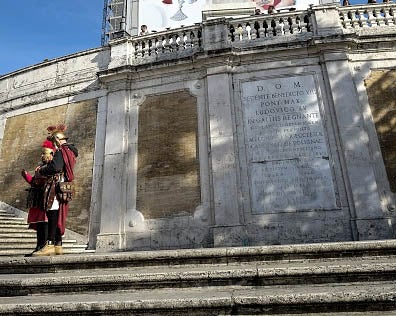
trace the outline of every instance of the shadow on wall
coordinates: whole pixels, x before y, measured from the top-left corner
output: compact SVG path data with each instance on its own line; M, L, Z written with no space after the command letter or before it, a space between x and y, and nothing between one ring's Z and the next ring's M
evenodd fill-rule
M54 124L65 123L68 127L67 134L70 142L75 144L79 151L79 155L75 169L76 197L70 204L67 228L78 233L86 236L88 229L92 177L93 155L96 125L96 99L47 109L7 118L2 144L0 172L0 184L1 200L19 209L26 210L26 202L27 192L25 191L29 186L20 174L21 169L26 169L29 173L34 174L34 170L41 160L41 145L47 136L47 127Z
M396 69L392 70L378 70L372 71L369 77L365 81L371 112L375 125L381 150L382 156L385 166L390 189L394 193L396 193L396 108Z

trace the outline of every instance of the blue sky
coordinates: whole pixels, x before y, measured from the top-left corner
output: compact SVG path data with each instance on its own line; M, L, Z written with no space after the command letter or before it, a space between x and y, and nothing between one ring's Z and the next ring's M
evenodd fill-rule
M102 19L103 0L1 0L2 19L0 21L0 75L41 62L45 59L51 59L92 48L100 46ZM351 0L351 4L367 2L362 0Z
M103 0L1 0L2 17L0 21L0 75L41 62L45 59L51 59L91 48L99 47L101 39Z

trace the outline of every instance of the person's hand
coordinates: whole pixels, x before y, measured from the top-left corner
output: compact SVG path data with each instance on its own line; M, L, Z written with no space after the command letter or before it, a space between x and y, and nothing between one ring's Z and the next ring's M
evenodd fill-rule
M25 177L27 173L25 169L23 169L21 170L21 174L24 178Z
M35 169L35 173L39 173L41 166L37 166Z

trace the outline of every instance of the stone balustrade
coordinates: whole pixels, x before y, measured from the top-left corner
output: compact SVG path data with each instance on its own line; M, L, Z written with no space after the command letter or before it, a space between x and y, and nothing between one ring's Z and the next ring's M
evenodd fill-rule
M202 49L202 26L199 24L194 26L174 29L138 37L132 38L132 51L131 58L133 64L138 63L139 60L144 60L144 62L151 61L161 58L162 60L167 56L173 57L184 55L189 55Z
M271 38L277 36L284 36L309 32L313 31L312 30L311 13L307 11L300 11L296 12L290 12L271 15L259 15L243 19L234 19L229 21L229 39L231 42L246 41L258 39Z
M396 4L392 3L386 4L381 4L358 6L352 6L342 7L338 9L341 23L343 28L347 30L351 29L373 27L396 26L396 17L395 19Z
M279 12L271 15L267 14L256 15L239 18L221 18L197 24L193 26L172 29L143 36L134 37L128 40L132 43L132 51L129 57L132 65L145 64L160 61L178 59L191 56L199 52L222 49L237 46L262 45L267 42L286 42L290 40L292 35L294 41L301 36L305 40L310 37L335 34L341 32L348 34L362 28L379 27L389 27L396 26L394 11L396 10L396 3L388 3L384 4L360 5L341 7L336 4L326 6L313 6L306 10L298 11ZM326 17L331 20L326 22ZM325 33L321 33L322 28Z

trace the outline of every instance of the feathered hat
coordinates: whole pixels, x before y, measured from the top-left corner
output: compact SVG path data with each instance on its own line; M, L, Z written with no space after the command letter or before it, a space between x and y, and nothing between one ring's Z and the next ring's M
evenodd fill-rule
M44 148L49 149L53 151L57 150L56 149L52 142L47 139L42 143L41 147Z
M69 138L64 134L67 129L66 125L62 124L58 124L60 125L52 125L47 128L48 133L49 131L49 136L46 138L51 141L56 145L58 146L60 145L59 140L66 140Z

